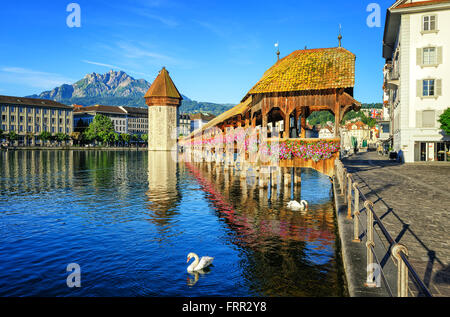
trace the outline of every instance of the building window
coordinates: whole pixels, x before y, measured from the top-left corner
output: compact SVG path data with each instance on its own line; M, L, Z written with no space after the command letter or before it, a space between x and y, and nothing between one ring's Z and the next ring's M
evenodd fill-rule
M19 110L20 113L22 113L24 108L22 107L20 107Z
M22 132L23 132L23 126L19 126L19 131Z
M40 132L40 127L38 126L36 126L36 132Z
M436 29L436 15L426 15L428 16L424 16L423 19L422 30L426 32L429 31L435 31Z
M424 97L431 96L435 96L435 80L433 79L425 80L423 80L423 95Z
M36 109L36 114L39 114L40 113L40 109Z
M423 65L436 65L437 63L437 59L436 48L434 47L430 47L426 48L423 48L423 59L422 61Z
M2 115L2 121L6 121L6 115Z
M422 127L425 128L434 128L435 126L435 111L433 110L426 110L422 112Z
M10 121L13 122L15 121L15 117L13 116L11 116Z

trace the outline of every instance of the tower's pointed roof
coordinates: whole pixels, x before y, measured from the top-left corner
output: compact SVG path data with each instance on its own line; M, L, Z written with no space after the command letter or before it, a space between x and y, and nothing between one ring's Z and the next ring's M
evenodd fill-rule
M145 95L145 98L156 97L167 97L172 98L183 99L181 95L170 77L168 72L164 66Z

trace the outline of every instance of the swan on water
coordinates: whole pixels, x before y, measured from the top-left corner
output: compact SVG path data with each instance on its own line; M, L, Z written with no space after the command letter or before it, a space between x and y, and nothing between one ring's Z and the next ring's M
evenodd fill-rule
M189 253L187 257L187 263L193 258L195 259L192 263L187 269L188 272L198 272L212 264L214 257L204 256L200 260L197 254L193 253Z
M290 209L295 210L306 211L308 208L308 202L304 200L303 199L300 203L296 201L290 201L287 206Z

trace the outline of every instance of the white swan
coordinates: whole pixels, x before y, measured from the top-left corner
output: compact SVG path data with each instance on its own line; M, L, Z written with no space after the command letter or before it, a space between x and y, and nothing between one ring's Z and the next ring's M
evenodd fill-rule
M292 210L297 210L304 211L308 210L308 202L302 199L300 203L296 201L290 201L287 206L287 207Z
M187 268L187 271L191 273L191 272L195 272L200 271L205 268L212 264L214 258L212 257L207 256L203 256L200 261L198 255L194 253L189 253L187 257L187 263L193 258L195 258L194 262Z

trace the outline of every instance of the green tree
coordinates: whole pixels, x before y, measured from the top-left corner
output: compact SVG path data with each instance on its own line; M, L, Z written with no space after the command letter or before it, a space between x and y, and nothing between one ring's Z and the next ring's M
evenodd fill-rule
M18 135L15 131L10 131L7 135L7 139L11 142L13 143L18 140L19 136Z
M125 134L121 134L121 136L120 136L123 142L129 146L130 140L131 140L131 136L129 134L123 133Z
M55 135L55 138L59 143L61 146L61 143L70 139L70 138L67 134L63 133L60 132Z
M148 134L142 134L141 136L142 142L143 140L146 144L148 141Z
M115 133L113 124L110 118L101 114L97 114L94 118L92 123L89 126L84 133L85 133L87 139L91 141L97 140L105 144L109 143L112 133Z
M135 134L132 134L131 137L131 141L135 143L136 147L138 146L138 142L140 139L139 135Z
M444 134L450 135L450 108L447 108L442 115L441 114L438 121L441 125L440 128L446 133Z
M118 135L117 133L113 131L114 132L109 132L105 137L104 141L109 145L111 145L116 142L117 138L118 140L117 135Z
M120 134L116 133L114 135L114 141L116 147L117 145L121 140Z
M44 142L45 143L47 143L50 139L51 141L52 136L50 132L45 131L41 132L38 136L38 138Z

